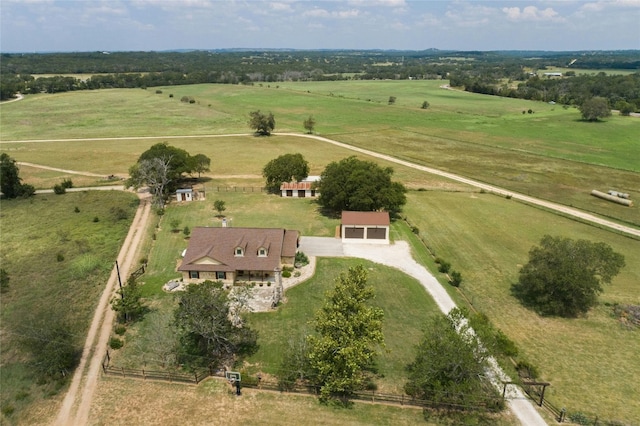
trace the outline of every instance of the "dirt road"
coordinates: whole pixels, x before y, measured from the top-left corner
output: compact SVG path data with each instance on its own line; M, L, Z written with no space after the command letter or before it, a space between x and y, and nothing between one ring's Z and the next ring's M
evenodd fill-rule
M398 159L388 155L382 154L339 142L323 137L312 135L288 133L277 133L280 135L296 136L309 138L333 144L342 148L358 152L381 159L432 174L444 177L482 189L486 191L506 196L509 195L514 199L539 206L612 229L632 235L640 237L640 229L634 228L616 223L593 215L573 208L528 196L490 185L447 172Z
M273 133L276 135L302 137L332 144L342 148L361 153L432 174L441 176L504 196L510 195L514 199L549 209L576 218L638 237L640 233L640 229L619 224L570 207L542 200L476 181L457 175L395 158L391 156L360 148L320 136L296 133ZM157 139L204 138L247 136L251 134L227 134L223 135L205 135L171 136L129 137L103 138L28 140L2 141L2 143L48 143L64 141L99 141L122 140Z
M101 363L114 321L114 312L111 308L109 303L117 287L118 279L116 268L114 267L95 312L85 343L80 363L74 374L70 387L66 394L55 422L56 425L84 425L88 423L90 406L100 373ZM117 259L120 269L120 276L124 281L134 268L139 252L140 245L146 227L148 223L151 209L150 195L146 193L138 193L140 203L127 236L121 249Z

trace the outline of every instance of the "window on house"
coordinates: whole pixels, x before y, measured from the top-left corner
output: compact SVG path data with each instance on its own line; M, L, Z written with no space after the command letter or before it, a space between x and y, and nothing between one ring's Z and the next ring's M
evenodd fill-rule
M243 256L243 249L241 247L237 247L235 250L235 256Z
M190 271L190 278L193 279L199 279L199 272L197 271Z
M217 271L216 274L216 279L217 279L221 280L226 279L226 273L223 271Z
M258 251L258 256L261 257L265 257L267 256L267 252L266 248L260 248Z

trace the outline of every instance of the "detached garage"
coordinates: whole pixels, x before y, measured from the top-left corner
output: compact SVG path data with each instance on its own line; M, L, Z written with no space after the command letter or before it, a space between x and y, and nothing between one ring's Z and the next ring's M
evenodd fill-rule
M389 233L390 221L388 212L365 212L343 211L341 223L341 236L343 242L353 242L373 244L389 244Z

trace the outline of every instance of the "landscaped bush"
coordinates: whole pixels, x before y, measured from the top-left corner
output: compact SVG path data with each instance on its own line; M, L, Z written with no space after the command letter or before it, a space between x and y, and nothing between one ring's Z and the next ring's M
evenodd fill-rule
M282 276L284 278L288 278L292 276L291 271L285 269L284 271L283 269Z
M121 335L125 334L126 330L126 327L123 325L117 325L114 330L116 334L121 336Z
M307 256L304 252L298 251L295 256L295 264L297 265L299 264L303 266L308 264L309 262L309 260Z

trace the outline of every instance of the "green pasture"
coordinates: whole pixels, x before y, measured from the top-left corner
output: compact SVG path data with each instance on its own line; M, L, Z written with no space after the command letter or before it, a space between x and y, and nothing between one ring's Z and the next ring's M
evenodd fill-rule
M20 419L24 413L59 391L59 387L52 385L36 386L34 373L23 363L29 359L17 348L17 337L32 330L28 326L34 318L40 318L44 315L64 316L72 326L70 330L78 347L82 347L95 307L107 281L138 204L138 198L129 193L89 191L56 195L37 195L30 199L2 200L0 218L1 237L0 252L0 263L10 276L9 290L1 295L0 326L0 357L2 361L2 373L0 377L0 405L12 405L15 409L12 419Z
M0 149L18 160L53 166L64 164L107 174L125 174L135 158L153 143L165 141L194 153L201 152L214 159L211 175L231 167L233 175L246 174L250 168L255 176L270 157L260 148L272 145L274 138L253 138L256 144L240 144L241 148L217 138L171 138L167 136L250 133L246 123L249 111L257 109L274 112L277 132L302 132L302 121L312 114L317 120L317 133L340 141L455 173L634 224L640 224L638 209L622 207L588 196L592 189L604 191L611 189L634 194L640 186L640 175L638 171L640 120L634 117L613 116L599 123L581 122L578 110L544 103L479 95L439 88L447 81L365 81L264 84L252 86L202 85L165 87L160 95L153 90L124 89L31 96L22 101L3 105L0 120ZM333 156L321 153L338 151L319 142L303 139L300 144L321 155L312 161L312 174L320 171ZM154 135L161 138L44 143L5 143L13 140L122 137L127 136L148 137ZM178 100L182 96L193 96L198 102L189 105ZM225 154L235 156L239 161L222 162ZM424 99L432 104L426 111L419 108ZM386 105L391 95L398 97L394 105ZM534 114L521 114L531 108ZM55 153L65 151L64 159Z
M638 330L627 330L613 315L612 304L640 304L638 285L640 281L640 241L628 238L489 194L428 192L411 191L405 212L409 220L419 228L421 236L437 255L451 262L452 268L461 272L463 277L462 291L477 310L488 315L493 323L518 344L522 357L538 367L543 380L551 382L546 394L552 403L569 410L596 414L603 418L629 421L640 417L639 407L632 403L639 395L633 388L640 378L637 373L640 369ZM576 319L542 318L520 305L510 292L510 287L518 278L518 270L528 259L528 252L545 234L604 242L625 256L627 265L600 297L600 305L585 317Z

